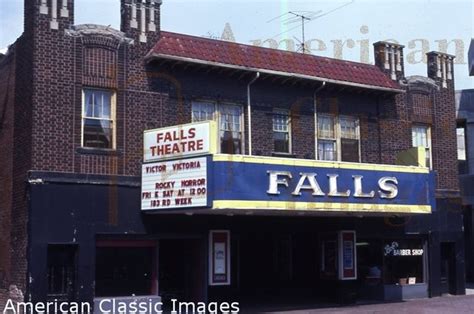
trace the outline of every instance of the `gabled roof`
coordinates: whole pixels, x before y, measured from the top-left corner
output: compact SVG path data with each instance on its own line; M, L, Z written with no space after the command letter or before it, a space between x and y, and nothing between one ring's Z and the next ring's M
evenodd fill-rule
M254 46L175 33L161 31L161 37L147 56L148 61L159 58L211 65L223 67L229 67L251 71L258 71L262 73L297 77L307 79L366 88L400 92L401 88L398 83L392 80L375 65L347 61L324 57Z

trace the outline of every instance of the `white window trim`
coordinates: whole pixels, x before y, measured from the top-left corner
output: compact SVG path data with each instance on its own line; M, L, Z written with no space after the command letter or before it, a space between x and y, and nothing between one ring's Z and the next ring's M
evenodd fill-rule
M340 118L346 118L355 119L357 124L356 129L356 134L358 142L358 152L359 154L358 159L360 164L361 160L361 148L360 125L360 120L357 116L343 115L338 115L327 113L315 113L315 152L316 160L326 161L319 158L319 153L318 140L328 140L336 142L336 150L337 162L342 162L341 128L340 123ZM330 117L334 119L334 138L319 137L318 130L318 117Z
M272 123L272 132L287 133L288 133L288 152L283 152L275 151L275 149L273 149L274 153L281 154L292 154L292 126L291 111L287 109L275 109L273 110ZM277 131L273 128L273 119L275 115L286 115L288 118L288 124L287 126L288 130L287 132Z
M217 132L218 132L217 136L219 140L218 153L221 153L220 137L221 125L221 110L218 108L221 106L235 106L240 108L240 116L239 120L241 128L241 132L242 136L241 143L242 147L241 148L242 154L234 154L237 155L245 155L246 151L246 136L244 122L245 122L244 117L244 107L240 104L228 102L220 102L205 100L196 100L191 102L191 122L193 118L193 112L192 108L193 104L197 104L201 103L206 104L213 105L214 109L213 114L213 119L217 124Z
M81 148L91 149L104 150L116 150L116 132L117 128L116 123L116 91L109 89L105 89L90 87L83 87L82 90L81 116ZM85 116L85 90L107 91L111 93L111 116L110 120L112 124L113 128L112 133L112 148L104 148L92 147L84 146L84 119L99 120L106 120L98 118L91 117Z

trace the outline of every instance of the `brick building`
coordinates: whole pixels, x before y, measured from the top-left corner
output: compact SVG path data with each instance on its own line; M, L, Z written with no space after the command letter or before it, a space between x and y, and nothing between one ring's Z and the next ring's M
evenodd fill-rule
M453 56L435 52L428 53L428 76L405 77L402 46L384 42L375 43L375 65L371 65L231 43L162 31L160 27L160 1L122 0L121 31L95 24L74 25L74 0L25 0L25 31L0 62L0 144L3 150L0 160L0 250L0 304L19 289L26 300L41 301L54 299L92 301L101 297L156 296L186 300L238 300L250 304L270 298L325 300L338 296L379 299L396 299L464 293L464 245L457 169L453 66ZM213 201L200 207L183 206L176 210L140 210L144 130L180 125L203 120L216 120L217 151L204 160L211 170L207 180L214 182ZM225 247L223 269L217 271L213 258L214 239ZM315 169L326 172L328 182L316 181ZM286 187L293 189L300 171L305 176L292 195ZM362 184L362 177L375 182L375 191ZM325 202L310 201L311 191ZM221 193L215 187L230 182ZM352 186L354 191L340 192Z

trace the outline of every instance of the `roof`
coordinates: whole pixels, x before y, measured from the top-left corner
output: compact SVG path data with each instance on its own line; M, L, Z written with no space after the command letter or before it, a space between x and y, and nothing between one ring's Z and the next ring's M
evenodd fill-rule
M401 88L398 83L392 80L375 65L354 62L324 57L248 45L181 34L162 31L160 38L147 56L148 60L158 58L175 60L212 65L224 67L229 67L270 74L290 76L339 84L374 89L378 89L401 92Z

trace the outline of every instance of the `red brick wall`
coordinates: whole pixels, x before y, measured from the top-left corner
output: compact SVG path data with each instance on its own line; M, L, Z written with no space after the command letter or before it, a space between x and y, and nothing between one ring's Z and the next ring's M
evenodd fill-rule
M26 178L28 170L37 170L99 174L139 175L142 156L142 133L145 129L190 122L190 111L192 95L188 95L181 81L170 71L164 71L157 65L146 65L144 58L160 33L147 33L148 43L139 43L138 31L128 27L129 11L125 10L122 28L135 42L131 45L114 38L92 35L80 38L72 37L64 33L73 23L72 0L69 1L70 17L59 19L59 30L51 30L48 16L39 15L35 9L36 1L28 0L25 13L25 35L18 42L16 49L15 88L11 87L7 73L15 63L9 56L0 67L0 106L8 90L15 90L15 96L9 95L6 102L4 124L0 134L0 145L7 153L0 156L0 165L1 195L8 195L0 200L0 246L2 253L0 260L0 289L4 289L12 282L24 291L26 286L27 202ZM414 122L431 124L432 128L434 169L438 174L438 189L457 190L457 171L454 98L454 87L451 80L447 88L433 89L428 94L410 91L396 95L383 93L369 94L376 104L353 106L354 112L360 119L362 162L394 164L398 152L411 148L411 127ZM102 153L81 150L81 128L82 90L85 85L116 90L117 151ZM291 109L293 154L297 157L313 159L315 154L313 101L311 97L301 97L283 104ZM273 153L272 128L272 108L278 100L253 102L252 130L253 154L269 156ZM342 92L335 88L322 94L318 100L318 111L337 113L341 110L338 98ZM192 76L198 88L213 89L206 79L207 72L194 69L187 74ZM291 89L292 84L271 86L276 90ZM365 93L354 88L350 93L354 96ZM304 89L311 96L315 86ZM218 97L227 98L224 91ZM245 135L247 130L245 118Z
M138 175L141 161L142 130L190 121L190 101L182 82L170 71L163 71L156 65L146 65L143 58L157 39L158 33L147 33L148 43L139 43L139 31L128 26L130 11L124 10L122 28L134 41L133 45L121 44L101 36L90 36L86 38L74 39L60 32L49 30L49 19L41 20L37 28L38 40L36 44L37 60L35 67L38 79L35 89L33 168L39 170L110 174ZM378 114L357 111L361 124L361 153L363 162L394 164L398 153L411 147L411 127L413 122L433 124L434 168L447 179L439 183L440 188L457 188L456 172L454 154L446 148L453 147L451 132L440 132L439 128L446 129L451 122L454 105L447 88L435 91L428 95L412 92L397 94L382 94L370 96L377 99ZM82 86L113 88L117 93L117 151L111 154L88 154L78 149L81 145ZM311 98L302 105L297 101L285 105L292 108L292 143L294 155L299 158L314 158L314 124ZM271 119L271 106L276 105L270 101L265 103L254 103L258 107L253 109L252 130L253 153L270 156L273 151ZM321 111L339 112L337 88L326 94ZM164 88L154 81L158 81L171 87ZM443 117L433 122L433 117L441 115ZM201 84L206 84L205 80L198 79ZM244 134L247 129L245 120ZM196 71L195 75L203 75Z
M74 89L74 69L73 65L74 57L74 41L72 37L64 35L64 30L72 24L72 18L65 18L59 19L59 30L51 30L50 25L51 18L47 15L37 14L35 18L36 22L34 32L33 48L35 61L33 65L34 78L33 89L33 130L32 153L34 157L32 168L36 170L46 170L67 172L73 170L73 144L72 137L75 131L73 122L75 117L73 102L75 98Z
M432 93L411 92L408 97L408 105L412 121L415 122L431 125L433 124L433 109Z
M0 127L0 145L2 149L0 156L0 190L0 305L0 310L9 296L8 291L10 285L14 285L24 293L27 285L27 245L28 241L27 232L28 213L27 186L27 172L31 167L31 154L32 114L31 110L32 88L32 56L31 37L24 35L19 38L11 49L11 54L4 59L0 65L0 100L1 104Z
M11 211L12 205L13 171L13 144L14 114L15 66L15 55L8 55L0 64L0 147L2 147L2 152L0 160L0 252L0 311L8 296L8 287L10 283L11 265L11 246L10 237L12 213Z
M454 94L454 86L453 81L449 81L448 88L442 88L435 96L433 102L433 125L432 134L433 156L433 168L437 171L438 183L437 188L443 190L450 190L459 191L457 153L456 126Z

